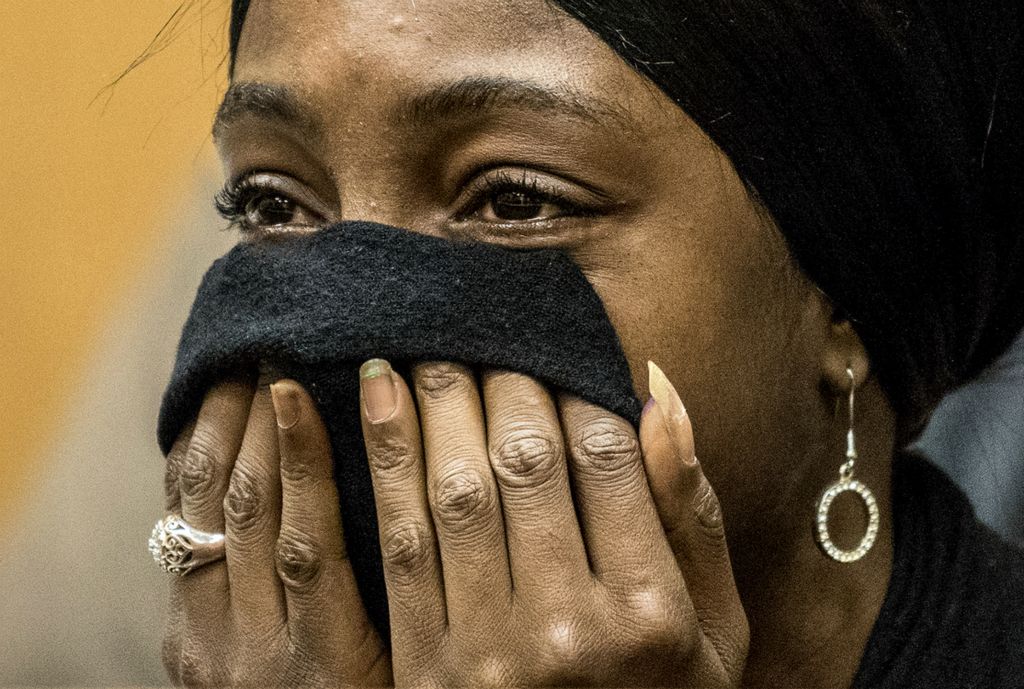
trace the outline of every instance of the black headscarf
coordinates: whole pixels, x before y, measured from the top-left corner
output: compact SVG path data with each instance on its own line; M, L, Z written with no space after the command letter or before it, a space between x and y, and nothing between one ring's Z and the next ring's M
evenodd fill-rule
M918 426L945 392L976 375L1006 347L1024 323L1024 168L1021 28L1024 14L1020 0L924 1L906 0L734 0L711 3L692 0L557 0L553 3L584 24L679 105L729 157L741 177L772 214L802 269L854 322L891 401L909 425ZM233 0L230 42L233 60L250 0Z

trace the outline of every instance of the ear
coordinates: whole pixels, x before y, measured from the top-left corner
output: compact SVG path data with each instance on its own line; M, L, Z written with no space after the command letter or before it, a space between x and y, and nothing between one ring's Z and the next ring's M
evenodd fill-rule
M822 382L837 394L848 392L850 388L850 377L846 369L852 369L855 386L860 387L870 376L870 361L866 350L851 321L838 310L833 308L832 315L821 356Z

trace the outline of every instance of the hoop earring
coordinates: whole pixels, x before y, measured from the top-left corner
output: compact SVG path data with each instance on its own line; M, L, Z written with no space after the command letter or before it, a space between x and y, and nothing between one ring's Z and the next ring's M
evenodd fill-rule
M840 563L850 563L861 559L872 547L876 539L879 526L879 511L875 497L867 486L854 478L854 467L857 456L855 444L854 427L855 378L852 368L847 367L847 374L850 378L849 405L849 429L847 435L846 461L840 467L838 480L826 488L818 502L815 533L817 542L827 556ZM867 529L858 546L852 550L842 550L836 546L829 535L828 522L829 509L836 497L840 494L847 491L855 493L860 497L866 508L869 519Z

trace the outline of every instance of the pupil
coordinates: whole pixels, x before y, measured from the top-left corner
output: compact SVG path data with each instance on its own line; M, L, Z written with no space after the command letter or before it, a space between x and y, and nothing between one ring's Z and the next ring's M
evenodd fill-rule
M537 217L543 205L539 200L527 194L520 192L504 192L495 196L492 202L495 215L502 220L524 220Z
M252 200L247 214L253 225L279 225L286 224L291 221L294 215L293 203L287 198L280 196L266 196Z

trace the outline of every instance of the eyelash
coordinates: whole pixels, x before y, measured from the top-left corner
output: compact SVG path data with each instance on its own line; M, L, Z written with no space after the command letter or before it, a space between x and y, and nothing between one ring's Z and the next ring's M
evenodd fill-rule
M550 185L524 171L518 174L505 170L499 170L487 176L480 176L469 188L470 199L455 216L457 221L464 222L469 220L497 196L503 193L516 193L528 195L540 204L551 204L559 207L558 215L538 221L525 221L502 223L523 225L542 222L550 222L567 217L584 217L593 215L594 211L570 199ZM259 182L251 174L234 181L230 181L214 196L213 204L218 214L228 222L227 230L238 228L242 233L259 231L260 227L255 227L246 220L248 205L263 195L274 195L287 199L298 207L302 206L288 194L269 184Z
M531 177L525 170L518 174L505 170L498 170L490 175L481 177L469 187L470 201L456 214L457 220L464 221L480 210L495 197L503 193L521 193L531 197L540 203L557 205L561 209L558 215L548 221L564 217L592 215L592 211L577 203L536 177ZM521 222L517 224L528 224L528 222Z
M269 194L277 192L272 186L258 183L250 175L234 181L230 181L214 196L213 204L218 214L228 222L227 230L236 228L244 232L254 230L246 220L246 212L249 203L262 194ZM284 198L287 194L277 193Z

